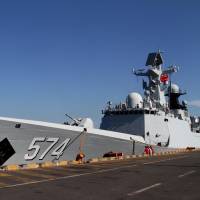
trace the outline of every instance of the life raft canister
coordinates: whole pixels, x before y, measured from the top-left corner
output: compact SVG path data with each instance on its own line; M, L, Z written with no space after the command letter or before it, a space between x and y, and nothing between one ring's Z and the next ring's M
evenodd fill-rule
M150 155L148 154L150 154L149 147L147 146L145 146L144 150L144 154Z
M154 154L154 150L153 150L152 146L145 146L144 153L145 154L149 155L153 155Z

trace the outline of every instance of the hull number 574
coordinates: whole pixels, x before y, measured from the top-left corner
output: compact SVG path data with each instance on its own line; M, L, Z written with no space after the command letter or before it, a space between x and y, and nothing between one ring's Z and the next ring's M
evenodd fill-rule
M32 160L36 158L41 150L42 148L41 156L40 154L39 160L43 160L48 153L49 151L53 149L51 156L56 156L56 160L57 158L58 160L63 153L66 147L70 140L70 138L65 139L61 144L54 148L54 146L58 143L60 138L54 138L48 137L50 138L40 137L34 137L28 148L29 149L27 150L32 152L30 153L25 154L24 159L28 161L28 160Z

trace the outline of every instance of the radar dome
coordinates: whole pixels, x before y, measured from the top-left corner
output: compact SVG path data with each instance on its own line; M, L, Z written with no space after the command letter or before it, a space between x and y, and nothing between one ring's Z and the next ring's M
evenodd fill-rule
M128 93L127 100L127 107L130 108L142 108L143 104L143 100L141 95L138 93L130 93L129 95Z
M171 87L171 92L174 93L180 93L180 89L178 85L174 84L172 84Z

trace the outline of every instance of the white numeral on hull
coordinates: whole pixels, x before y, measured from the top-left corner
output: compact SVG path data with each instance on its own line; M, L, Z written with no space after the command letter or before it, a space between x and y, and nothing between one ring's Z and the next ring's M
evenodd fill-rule
M40 150L40 145L36 144L38 142L42 143L46 142L51 144L46 149L41 155L39 158L39 160L43 160L50 150L58 143L59 139L60 138L51 138L39 137L35 137L37 138L33 138L33 139L29 146L28 151L35 151L31 154L25 154L24 159L27 160L33 160L38 154ZM70 138L68 138L64 140L59 146L55 148L51 154L51 156L56 156L57 160L62 155L66 147L70 140Z

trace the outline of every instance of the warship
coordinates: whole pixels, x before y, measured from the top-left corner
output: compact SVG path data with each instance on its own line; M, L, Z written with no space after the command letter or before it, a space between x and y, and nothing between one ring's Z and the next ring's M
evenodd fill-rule
M146 65L143 69L132 70L134 75L143 77L143 86L144 94L142 97L139 93L133 92L129 94L124 101L116 105L112 105L111 101L108 102L104 110L102 110L103 117L99 128L94 128L93 122L90 118L76 119L71 118L71 122L66 122L62 124L11 118L0 117L0 166L11 164L26 164L34 162L38 163L46 161L74 160L78 153L84 153L86 160L95 157L101 157L108 152L119 152L125 154L138 154L144 151L145 145L152 145L155 151L164 151L169 149L184 148L200 148L200 117L190 116L186 100L180 101L180 97L187 93L180 89L178 85L172 82L171 75L180 69L175 66L163 67L163 62L162 53L159 51L154 53L149 53L147 58Z

